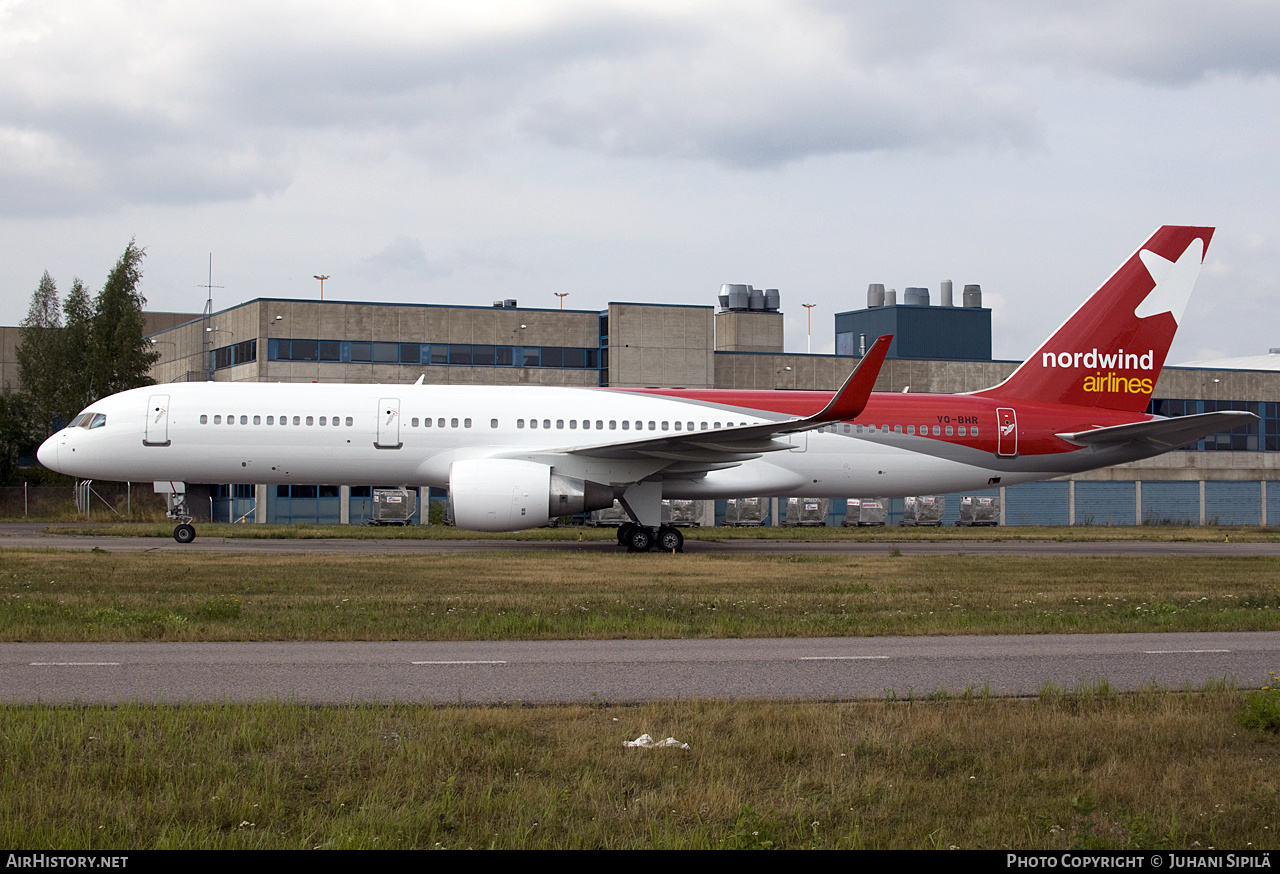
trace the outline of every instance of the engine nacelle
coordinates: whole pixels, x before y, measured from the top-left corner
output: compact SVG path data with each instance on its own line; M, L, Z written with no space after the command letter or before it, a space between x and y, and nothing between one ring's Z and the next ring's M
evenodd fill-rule
M503 459L478 459L454 462L450 467L449 496L452 518L456 527L480 531L513 531L544 526L553 517L612 507L615 492L610 486L556 474L550 466L534 462Z

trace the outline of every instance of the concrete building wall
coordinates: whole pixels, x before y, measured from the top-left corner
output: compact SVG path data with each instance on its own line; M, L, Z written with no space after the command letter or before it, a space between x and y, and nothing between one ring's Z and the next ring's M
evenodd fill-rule
M717 351L749 352L779 354L784 353L784 318L781 312L749 311L724 311L715 313L715 347Z
M715 360L715 387L731 389L767 388L833 391L841 385L860 360L848 357L791 354L773 355L719 352ZM909 386L912 393L956 393L980 390L998 384L1017 368L1018 362L954 362L911 360L886 360L876 384L875 390L898 392Z
M16 350L19 344L21 336L21 329L15 326L0 327L0 389L6 389L17 390L19 383Z
M609 385L620 387L666 387L711 388L715 383L714 323L712 307L610 303L609 308Z

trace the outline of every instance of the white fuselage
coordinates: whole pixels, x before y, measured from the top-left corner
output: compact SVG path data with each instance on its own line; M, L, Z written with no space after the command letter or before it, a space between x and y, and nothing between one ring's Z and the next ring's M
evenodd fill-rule
M1004 485L1059 475L1062 470L1014 470L988 453L960 447L948 457L920 450L934 441L892 433L843 433L854 429L837 425L787 437L793 448L739 461L733 466L683 475L652 459L609 459L570 450L776 420L780 415L652 394L581 388L324 384L184 383L134 389L93 403L85 412L106 416L100 428L70 427L49 438L39 451L42 464L75 477L123 481L448 486L451 466L456 461L501 457L545 462L564 475L606 483L661 478L663 497L716 498L756 495L824 497L911 495L987 488L994 476Z

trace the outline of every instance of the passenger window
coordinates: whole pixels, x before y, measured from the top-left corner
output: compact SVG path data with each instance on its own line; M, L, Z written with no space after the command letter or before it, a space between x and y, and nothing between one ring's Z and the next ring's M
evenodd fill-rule
M416 416L411 419L411 427L415 428L419 427L419 420ZM323 418L322 423L323 425Z
M979 433L977 425L971 428L971 436L977 437Z
M590 430L591 426L591 420L582 420L582 428L585 430Z
M538 429L538 420L534 419L530 419L530 429Z
M253 425L261 425L261 418L258 414L253 417Z
M914 435L915 433L915 426L908 426L907 431L908 435Z
M708 423L704 421L705 422L701 422L701 430L708 430Z
M201 424L208 424L208 417L206 414L202 414L199 420ZM72 425L68 427L73 427Z
M941 427L935 424L932 428L932 432L933 436L939 436L941 433Z
M542 425L544 429L550 429L551 425L549 418L542 420Z
M450 423L450 427L455 428L459 427L459 420L456 418L451 418Z
M714 422L713 424L713 428L716 429L720 429L721 427L721 423L719 422Z
M595 425L596 430L603 430L603 420L596 420Z
M301 424L301 417L294 415L292 421L293 425L297 426Z
M953 436L953 427L949 425L945 427L945 436Z
M311 427L314 423L314 418L311 416L306 416L306 425Z
M610 420L609 425L609 430L616 430L617 425L616 420Z
M901 425L895 425L894 428L894 432L896 433L901 434L903 430Z
M235 422L235 415L228 415L226 418L226 423L232 426ZM89 426L92 427L92 425Z
M327 418L323 416L319 417L318 424L321 426L325 426L327 423ZM416 419L412 420L415 427L417 424L417 420Z
M518 419L516 425L517 429L524 429L525 425L525 419Z
M557 419L556 424L557 429L563 429L564 427L564 420L558 420Z
M676 421L675 424L675 430L677 431L681 431L682 429L682 424L680 421Z
M663 421L662 424L661 429L665 431L670 430L668 421Z
M353 418L351 417L346 417L345 420L345 425L349 427L353 425Z
M622 430L629 430L630 426L630 420L622 420Z
M437 418L437 427L441 428L445 428L445 418Z
M274 416L267 416L266 419L266 425L274 425L275 421Z
M966 436L967 430L965 426L958 426L958 436Z
M469 418L464 418L464 428L472 428L472 420Z
M490 427L496 429L499 425L497 417L490 420Z

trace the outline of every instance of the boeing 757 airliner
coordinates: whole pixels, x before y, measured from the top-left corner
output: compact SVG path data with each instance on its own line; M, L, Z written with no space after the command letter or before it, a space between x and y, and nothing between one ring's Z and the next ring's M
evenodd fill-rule
M545 525L553 517L608 507L618 498L632 520L618 536L631 550L678 549L684 540L677 528L660 525L663 498L711 499L757 495L827 497L858 495L899 496L961 491L1040 480L1153 456L1241 423L1251 412L1218 412L1167 419L1145 413L1214 229L1166 226L1158 230L1005 381L990 389L962 395L872 393L891 338L877 339L838 392L451 386L409 385L191 383L137 388L96 401L39 448L38 460L51 469L81 478L165 482L178 494L184 482L447 486L454 521L460 528L506 532ZM180 499L175 502L176 540L189 543L196 533Z

